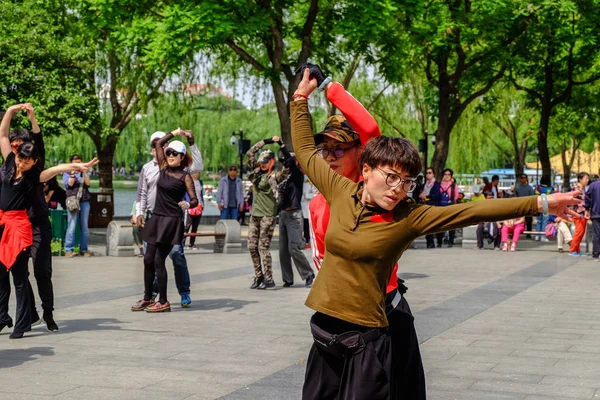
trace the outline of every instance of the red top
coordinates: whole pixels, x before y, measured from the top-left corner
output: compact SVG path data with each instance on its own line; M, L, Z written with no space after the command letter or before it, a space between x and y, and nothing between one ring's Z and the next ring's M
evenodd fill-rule
M359 135L362 146L366 144L368 140L381 135L379 128L377 123L367 110L351 94L346 91L342 85L334 82L327 91L327 98L333 105L337 107ZM311 246L313 250L313 260L317 269L320 269L325 251L325 237L330 217L330 211L328 203L321 194L317 194L309 204L311 239ZM387 288L387 294L397 288L397 274L398 264L396 263L392 272Z
M27 210L22 210L8 211L4 212L0 209L0 226L4 225L4 230L0 244L0 262L9 270L13 265L20 252L32 245L32 227L27 214Z

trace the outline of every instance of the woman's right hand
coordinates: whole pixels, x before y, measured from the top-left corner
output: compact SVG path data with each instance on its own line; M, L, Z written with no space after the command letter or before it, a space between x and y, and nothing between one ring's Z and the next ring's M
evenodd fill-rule
M138 215L137 218L136 224L139 228L143 228L145 223L144 218L142 215Z
M296 90L294 94L299 94L307 97L318 87L318 83L316 79L310 79L310 71L307 67L304 71L303 77Z

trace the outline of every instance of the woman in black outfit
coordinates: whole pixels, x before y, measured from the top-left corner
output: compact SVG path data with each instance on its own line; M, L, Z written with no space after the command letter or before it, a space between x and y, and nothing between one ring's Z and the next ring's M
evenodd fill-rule
M132 307L132 311L162 312L170 310L170 304L167 299L167 273L165 265L165 261L173 246L183 242L184 228L184 213L190 208L195 208L199 204L191 175L183 170L192 162L190 156L186 154L186 146L180 141L172 141L164 150L163 146L173 137L182 133L180 128L159 139L155 147L157 159L160 171L156 192L156 203L152 214L141 233L142 238L147 242L147 247L144 257L144 281L145 289L144 298L140 300ZM155 274L158 282L159 302L155 302L152 297L152 290ZM187 192L190 202L182 200Z
M32 226L26 211L31 207L31 200L38 185L61 173L73 170L87 171L90 166L97 164L97 158L86 164L62 164L43 171L38 161L39 155L37 147L31 142L16 144L16 153L12 151L12 146L9 139L10 122L14 114L31 108L31 104L20 104L9 107L0 124L0 148L4 162L0 170L0 332L6 327L13 327L13 322L8 312L8 306L11 289L9 279L9 270L12 274L17 298L16 323L10 338L15 339L22 338L25 332L31 329L31 307L29 294L28 263L31 246L33 242Z

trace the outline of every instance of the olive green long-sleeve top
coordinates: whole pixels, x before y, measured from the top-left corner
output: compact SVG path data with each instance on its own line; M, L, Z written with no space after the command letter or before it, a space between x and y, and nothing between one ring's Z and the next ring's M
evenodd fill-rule
M401 202L391 211L361 203L364 182L355 183L332 170L318 154L315 146L307 100L296 100L291 102L292 139L297 158L304 171L330 205L330 221L325 238L325 254L322 266L305 303L310 308L327 315L352 323L367 327L384 327L388 325L385 310L385 291L393 266L414 239L423 235L459 228L486 221L502 220L538 214L537 197L492 200L440 207Z

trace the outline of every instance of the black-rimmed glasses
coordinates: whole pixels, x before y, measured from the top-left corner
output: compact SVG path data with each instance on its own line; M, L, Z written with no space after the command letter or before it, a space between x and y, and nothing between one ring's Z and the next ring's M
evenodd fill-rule
M390 173L383 170L379 168L375 168L378 170L386 177L386 184L392 188L395 188L401 185L403 191L407 193L412 193L415 189L417 185L416 180L404 180L398 175L394 173Z
M165 152L166 156L172 156L177 157L180 153L178 151L170 149L167 149Z

